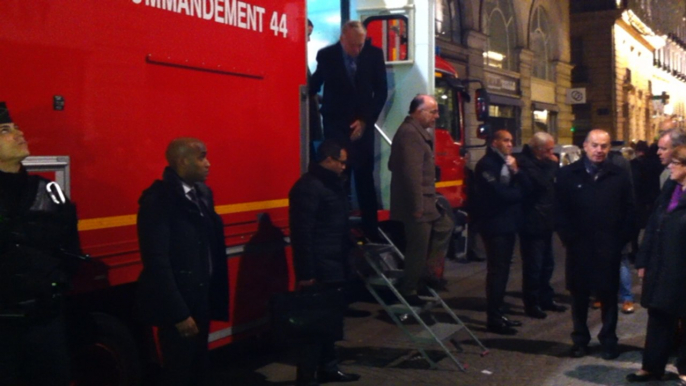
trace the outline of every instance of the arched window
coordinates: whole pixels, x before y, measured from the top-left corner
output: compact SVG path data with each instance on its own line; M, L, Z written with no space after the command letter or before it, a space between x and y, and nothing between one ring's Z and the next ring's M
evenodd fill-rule
M462 13L460 7L459 1L455 0L450 3L451 14L452 16L452 38L453 42L458 43L462 43L462 24L461 17Z
M516 36L514 13L510 0L484 0L482 17L483 31L488 37L484 54L484 63L488 66L516 71L517 69L517 64L515 56Z
M537 7L533 14L530 27L530 48L533 52L533 76L537 78L553 81L554 77L552 63L552 50L551 43L550 28L547 14L542 7Z
M447 0L438 0L436 8L436 22L435 29L436 37L446 40L450 41L452 33L451 22L451 17L450 8Z

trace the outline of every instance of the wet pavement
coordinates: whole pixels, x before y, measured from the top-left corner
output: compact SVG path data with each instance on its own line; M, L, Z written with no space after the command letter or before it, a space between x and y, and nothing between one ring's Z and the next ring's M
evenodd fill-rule
M361 374L362 378L350 386L455 385L626 385L625 375L639 369L648 312L638 306L633 314L619 316L618 332L621 355L615 360L603 360L600 356L600 348L595 338L600 328L600 311L589 311L589 326L593 337L588 356L577 359L569 357L571 342L569 337L572 327L570 311L559 313L548 312L548 317L542 320L529 318L524 313L521 298L521 261L516 250L505 301L509 306L509 317L524 322L516 336L502 336L488 332L485 327L485 262L447 262L445 276L448 281L448 291L441 294L458 316L489 350L488 355L482 357L480 349L463 330L457 336L464 351L455 356L468 367L464 373L436 346L428 349L429 356L439 363L438 369L430 369L426 361L412 351L412 344L372 298L352 304L352 308L367 312L367 316L346 318L345 340L338 343L341 368L345 371ZM212 352L213 368L212 385L293 385L295 376L294 357L292 351L274 348L265 340L251 340ZM570 298L564 288L564 251L557 242L555 247L556 267L552 283L558 295L556 301L569 307ZM640 294L639 281L634 277L634 294ZM677 371L671 364L667 371ZM671 385L670 381L656 384Z

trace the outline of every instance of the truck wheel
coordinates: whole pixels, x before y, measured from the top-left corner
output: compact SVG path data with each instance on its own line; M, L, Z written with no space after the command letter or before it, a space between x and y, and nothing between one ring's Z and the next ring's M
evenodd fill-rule
M75 332L78 336L72 357L72 386L135 386L140 384L141 376L141 369L138 350L135 341L128 328L121 322L110 315L99 313L92 313L87 316L87 321L79 322L80 331Z

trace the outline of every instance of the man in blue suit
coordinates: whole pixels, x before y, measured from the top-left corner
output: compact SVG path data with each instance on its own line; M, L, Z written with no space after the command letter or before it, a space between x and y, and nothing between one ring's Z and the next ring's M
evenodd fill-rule
M310 92L316 95L324 85L321 111L325 138L336 140L340 145L349 150L349 164L348 173L352 171L355 181L355 187L362 216L362 227L366 234L372 236L376 235L378 206L373 174L374 162L374 126L387 98L387 83L383 51L366 40L366 28L358 21L349 21L343 25L339 42L320 50L317 55L317 68L311 79Z

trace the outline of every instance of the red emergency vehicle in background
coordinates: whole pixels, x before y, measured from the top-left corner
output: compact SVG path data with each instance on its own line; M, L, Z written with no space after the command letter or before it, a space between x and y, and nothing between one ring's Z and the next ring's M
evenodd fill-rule
M160 177L165 164L164 152L169 140L181 136L195 136L206 142L211 165L208 183L213 189L217 212L224 218L229 259L230 323L212 323L209 346L215 348L265 329L268 324L267 303L272 293L293 289L294 280L287 236L288 191L304 169L307 160L306 21L306 0L69 0L4 0L0 17L0 100L6 101L14 119L26 135L33 156L24 163L29 169L57 180L77 205L82 248L92 259L82 264L69 299L70 327L74 332L74 385L135 385L141 381L141 368L148 356L141 328L131 318L131 303L141 266L136 231L137 200L143 190ZM434 66L426 66L436 79L436 92L446 127L436 131L436 157L442 177L437 186L457 209L463 204L463 160L459 152L464 142L464 93L451 66L437 57ZM397 96L384 111L387 127L398 126L388 117L404 118L409 103Z

